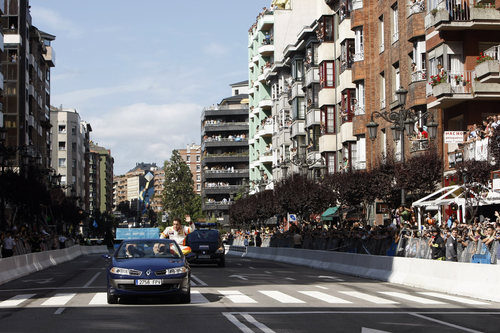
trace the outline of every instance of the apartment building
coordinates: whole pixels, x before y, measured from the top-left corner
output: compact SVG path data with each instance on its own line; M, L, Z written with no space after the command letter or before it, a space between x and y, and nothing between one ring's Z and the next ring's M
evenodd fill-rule
M248 140L249 122L248 93L248 82L244 81L231 85L232 95L224 99L216 106L205 108L201 116L202 154L202 209L209 218L216 218L221 225L229 225L229 208L233 201L236 194L240 191L245 191L248 184L249 171Z
M0 78L0 88L3 92L2 109L0 113L0 125L5 133L5 146L16 149L16 156L9 156L6 163L14 168L22 167L21 162L26 162L47 170L51 164L50 159L50 70L55 64L55 54L51 44L55 37L38 29L32 25L29 2L28 0L14 0L12 1L2 1L0 6L2 31L3 35L0 50L3 51L2 58L2 74Z
M201 188L202 184L201 173L202 173L201 168L201 146L193 144L187 145L185 149L177 149L183 161L185 161L189 168L192 174L193 184L193 189L196 194L201 195Z
M99 146L91 141L90 146L90 151L89 158L90 164L89 175L90 193L91 203L94 198L93 204L90 207L90 211L98 210L102 213L111 213L113 206L113 168L114 160L109 149ZM91 193L93 189L95 192Z
M50 113L50 121L52 128L52 152L51 156L52 166L56 173L61 175L61 183L67 196L72 196L78 198L78 202L81 208L88 211L89 207L89 140L90 133L92 130L90 124L82 121L76 109L52 107Z
M113 176L113 205L115 209L117 208L120 203L128 201L127 200L127 177L124 175L120 175L116 176Z
M165 172L163 168L158 168L158 169L154 171L154 195L151 206L153 210L155 213L159 213L163 212L163 194L165 179Z

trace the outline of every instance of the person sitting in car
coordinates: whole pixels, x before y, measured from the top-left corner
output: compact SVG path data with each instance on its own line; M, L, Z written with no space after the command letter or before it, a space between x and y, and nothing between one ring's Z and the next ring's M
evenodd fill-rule
M136 244L132 244L132 243L126 245L126 253L127 257L142 257L146 254L144 252L137 248Z

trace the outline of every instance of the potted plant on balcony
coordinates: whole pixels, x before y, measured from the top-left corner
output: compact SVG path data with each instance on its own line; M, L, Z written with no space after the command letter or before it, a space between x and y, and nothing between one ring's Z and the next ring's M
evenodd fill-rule
M479 56L476 59L476 63L479 64L484 62L488 60L494 60L493 57L492 57L488 55L485 55L482 51Z
M447 76L446 72L443 71L443 72L436 75L434 75L430 76L431 81L428 83L433 87L439 84L446 82Z
M463 80L463 75L458 75L458 74L454 76L454 78L456 85L461 85L459 84L463 82L465 86L465 82Z

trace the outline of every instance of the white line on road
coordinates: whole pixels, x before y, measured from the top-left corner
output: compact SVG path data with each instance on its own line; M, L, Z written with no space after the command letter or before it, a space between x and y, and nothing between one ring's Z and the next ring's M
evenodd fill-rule
M238 291L228 290L218 290L218 292L226 297L234 303L240 303L238 304L245 303L256 303L258 302L248 296L245 295Z
M263 332L266 333L275 333L275 331L274 331L262 323L259 322L249 314L243 314L242 316L250 323L254 325L258 328Z
M225 312L223 313L222 313L225 317L243 332L246 333L255 333L251 329L239 321L234 315L230 313Z
M343 282L344 280L335 276L318 276L318 278L327 279L329 279L340 282Z
M196 304L209 303L209 300L200 293L200 291L195 290L191 290L191 304Z
M358 298L377 304L398 304L398 302L378 297L363 293L354 291L340 291L340 293L345 294L352 297Z
M303 294L323 301L332 304L348 304L352 303L352 302L336 297L317 291L298 291Z
M108 304L107 301L107 293L105 292L99 292L98 294L97 292L89 303L89 305L104 305Z
M461 303L463 303L471 305L485 305L489 303L487 303L478 301L461 297L443 294L435 292L419 292L419 294L422 294L428 296L445 299Z
M447 326L458 329L468 332L475 333L482 333L479 331L475 330L464 327L450 323L446 322L436 319L419 314L415 313L409 313L409 314L419 318L427 320L441 324Z
M305 302L301 300L288 295L283 293L279 291L258 291L261 293L278 301L282 303L305 303Z
M438 301L433 300L415 296L409 295L404 293L396 292L379 292L379 293L398 298L400 298L419 303L424 304L434 304L436 305L441 304L445 304L445 303Z
M195 282L192 280L190 280L190 285L193 286L197 286L196 282Z
M273 274L269 271L264 271L264 273L269 274Z
M297 280L294 278L288 277L284 278L287 280L293 281Z
M208 285L196 276L192 274L191 277L191 278L195 280L196 284L200 286L206 286Z
M74 293L60 293L48 299L40 305L45 306L60 306L64 305L72 299L76 294Z
M101 273L102 272L99 272L95 274L84 286L85 287L89 287L97 278Z
M62 313L65 309L66 308L59 308L53 313L56 315L58 315Z
M323 286L318 285L314 286L320 289L328 290L328 288Z
M17 295L9 299L2 302L0 302L0 308L9 307L13 307L18 305L24 302L30 298L36 295L37 294L23 294L21 295Z
M242 280L246 280L244 281L248 280L248 279L240 275L231 275L228 277L233 277L238 278Z
M252 266L249 266L250 269L255 270L256 268Z

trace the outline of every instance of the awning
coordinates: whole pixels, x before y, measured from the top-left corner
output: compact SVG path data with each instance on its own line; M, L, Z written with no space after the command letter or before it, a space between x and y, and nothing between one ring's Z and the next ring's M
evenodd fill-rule
M324 220L329 221L333 220L333 217L337 215L338 216L337 212L339 207L337 206L333 207L331 207L326 210L321 216L321 220L326 221Z

